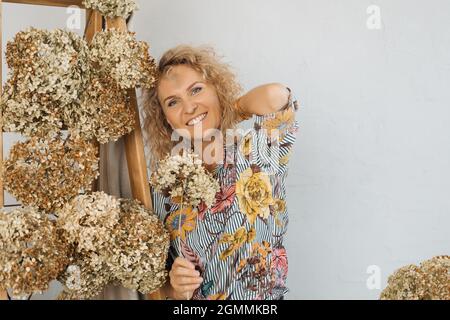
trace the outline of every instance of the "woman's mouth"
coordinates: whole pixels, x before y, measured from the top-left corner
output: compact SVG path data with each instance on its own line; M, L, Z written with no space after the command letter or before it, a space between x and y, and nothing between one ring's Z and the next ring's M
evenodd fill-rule
M206 112L204 113L203 113L190 120L185 124L188 126L193 126L203 121L207 115L207 112Z

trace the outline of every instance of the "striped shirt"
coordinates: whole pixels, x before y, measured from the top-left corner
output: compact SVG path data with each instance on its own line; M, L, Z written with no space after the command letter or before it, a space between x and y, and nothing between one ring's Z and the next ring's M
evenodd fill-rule
M201 285L194 293L192 299L197 300L270 300L282 298L289 290L286 285L288 269L287 253L283 243L288 224L285 181L287 175L288 163L299 126L295 116L299 105L290 89L289 102L278 111L264 115L253 115L253 127L241 134L239 139L228 145L224 143L224 163L217 166L213 174L219 180L220 190L216 195L215 203L209 209L202 207L180 209L178 204L173 203L170 198L152 190L153 207L160 220L164 222L169 231L178 230L180 218L182 231L172 238L167 266L169 270L175 258L181 256L191 261L204 279Z

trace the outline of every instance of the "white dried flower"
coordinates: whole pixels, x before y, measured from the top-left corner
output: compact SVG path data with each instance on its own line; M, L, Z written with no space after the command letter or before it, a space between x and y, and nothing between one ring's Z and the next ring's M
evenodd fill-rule
M137 200L121 199L120 202L121 209L120 220L113 232L114 236L114 240L111 244L111 253L107 258L107 263L115 279L123 286L129 289L134 289L144 294L148 294L159 288L166 282L168 274L166 270L166 262L170 245L169 240L169 235L163 224L154 213L149 210L144 208Z
M423 262L418 266L412 264L399 269L389 276L387 287L381 293L380 299L385 300L450 300L450 256L442 255L444 256L438 256Z
M150 183L156 190L170 196L175 203L182 203L183 205L196 207L203 201L207 208L214 203L216 194L220 188L219 183L213 177L202 165L202 161L194 154L184 154L183 156L179 155L169 156L159 162L157 170L152 176Z
M150 88L156 83L156 65L154 60L149 54L149 45L145 42L138 42L135 38L135 32L124 32L113 29L96 33L90 45L90 60L91 68L99 78L111 77L121 89L130 89L138 86Z
M110 17L120 17L127 18L134 10L135 12L138 8L135 0L83 0L83 4L85 8L98 10L102 15Z
M0 289L4 290L11 289L14 297L21 298L29 295L47 290L51 281L57 279L58 275L63 271L69 262L70 248L62 233L55 226L54 222L49 220L45 214L41 213L34 208L29 207L25 207L6 212L0 209Z
M64 205L67 201L80 193L91 190L93 180L98 176L98 151L94 144L70 137L64 139L59 135L51 138L34 137L24 142L18 142L11 148L9 157L4 163L4 177L5 189L25 205L35 206L47 212L53 212Z
M76 246L76 253L85 254L92 252L98 255L101 255L113 239L112 231L119 220L119 211L120 213L119 201L115 198L103 192L95 192L88 195L80 195L74 198L69 202L65 204L63 208L57 212L58 216L57 222L59 227L66 231L68 240Z
M27 136L52 134L57 133L63 128L62 113L66 109L75 109L79 107L79 95L85 88L89 80L88 51L87 43L75 33L59 29L51 31L30 28L17 34L13 40L7 43L6 57L9 68L9 76L4 88L0 105L3 117L3 127L5 131L19 132Z

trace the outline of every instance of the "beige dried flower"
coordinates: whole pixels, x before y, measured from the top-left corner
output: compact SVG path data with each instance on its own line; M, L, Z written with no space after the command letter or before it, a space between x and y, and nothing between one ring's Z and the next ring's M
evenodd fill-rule
M380 299L385 300L450 300L450 256L438 256L421 263L420 267L413 265L409 265L401 268L389 277L387 286L381 293Z
M80 193L91 190L93 180L98 176L98 163L97 148L93 144L83 140L69 137L64 140L61 136L46 139L34 137L24 142L17 143L11 148L9 157L4 163L4 177L5 189L13 195L26 206L31 205L47 212L53 212L64 205L67 201Z
M51 281L57 279L58 275L64 270L69 262L69 257L71 249L60 230L55 227L55 223L44 214L31 207L17 208L8 213L3 210L0 211L0 289L4 290L11 289L14 297L21 298L29 295L47 290Z
M65 286L64 292L59 299L86 299L98 295L104 286L109 283L119 284L127 288L137 290L145 294L149 293L161 287L167 280L166 262L169 248L169 236L162 223L151 211L144 208L138 201L126 199L116 199L102 192L97 192L90 195L84 195L76 197L59 212L58 224L66 233L70 243L74 245L76 254L70 266L62 276L60 280Z
M67 233L67 237L70 243L76 245L76 252L83 254L87 254L91 252L100 256L107 248L113 239L112 231L119 220L119 211L120 213L119 201L114 197L102 192L95 192L87 195L79 195L64 205L62 209L57 211L58 217L57 223L59 227L63 229Z
M19 132L27 136L52 134L58 133L63 126L62 117L62 111L67 108L71 109L79 107L79 95L85 88L89 80L88 49L87 43L75 33L59 29L51 31L30 28L17 34L13 40L7 43L6 57L9 68L9 76L4 88L0 105L3 116L3 130L8 131Z
M58 279L63 285L63 290L57 299L60 300L84 300L93 298L99 295L107 284L112 281L110 273L103 260L93 254L85 256L77 254L75 254L70 264L65 271Z
M113 29L97 33L94 37L90 45L90 62L91 68L98 78L111 77L121 89L131 89L139 86L149 88L153 86L156 80L156 65L154 60L149 54L149 45L145 42L138 42L135 38L135 32L124 32Z
M154 213L149 210L144 208L137 200L121 199L120 202L121 209L120 220L113 232L114 236L114 241L111 248L111 254L107 258L107 262L113 275L121 285L129 289L134 289L144 294L148 294L161 287L167 280L168 274L166 270L166 263L169 247L169 235L163 224Z
M216 194L220 188L216 179L202 166L202 162L197 155L188 153L183 155L168 156L160 161L157 169L152 176L150 183L157 191L170 196L173 202L182 204L186 206L196 207L203 201L208 208L214 203Z
M120 17L127 18L134 10L135 12L138 8L135 0L83 0L83 4L85 8L98 10L102 15L110 17Z
M71 110L69 114L65 117L65 121L72 130L72 134L79 136L85 139L96 139L101 143L106 143L110 141L115 141L122 136L129 133L134 129L135 121L134 110L131 110L126 92L118 87L116 83L112 78L106 77L102 78L92 78L87 90L83 94L81 100L81 107L76 110Z

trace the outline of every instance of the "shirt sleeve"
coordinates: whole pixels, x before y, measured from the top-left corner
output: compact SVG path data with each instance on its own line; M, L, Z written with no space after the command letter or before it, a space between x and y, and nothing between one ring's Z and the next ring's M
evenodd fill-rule
M292 149L296 139L296 134L299 128L299 124L296 116L299 105L297 99L289 87L288 89L289 93L288 102L281 108L277 111L272 113L261 115L255 115L254 128L252 131L252 155L251 162L264 169L267 173L274 174L282 174L286 171Z

